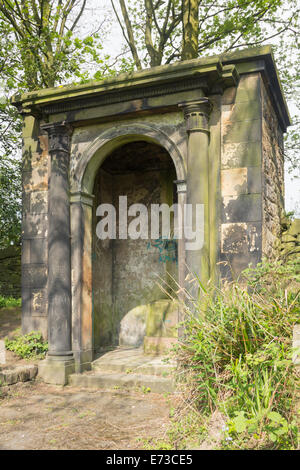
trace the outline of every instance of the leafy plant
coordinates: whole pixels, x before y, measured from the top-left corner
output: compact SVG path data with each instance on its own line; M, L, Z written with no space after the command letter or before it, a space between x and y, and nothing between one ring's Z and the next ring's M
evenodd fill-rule
M0 308L7 307L20 307L21 305L21 299L16 299L12 297L5 297L0 295Z
M178 346L176 354L179 361L178 378L183 389L184 401L209 419L217 409L228 419L223 443L226 448L281 449L288 449L297 447L297 427L294 417L293 405L297 379L292 362L292 334L295 323L299 322L300 300L300 290L299 265L292 261L285 264L279 261L270 264L266 260L255 268L245 270L238 282L233 282L216 291L201 285L198 281L201 292L200 300L192 300L187 292L188 302L181 306L185 312L185 341Z
M5 341L5 345L7 349L13 352L17 355L22 358L43 358L48 350L48 343L44 341L41 333L39 332L33 331L25 335L19 335L12 339L6 338Z

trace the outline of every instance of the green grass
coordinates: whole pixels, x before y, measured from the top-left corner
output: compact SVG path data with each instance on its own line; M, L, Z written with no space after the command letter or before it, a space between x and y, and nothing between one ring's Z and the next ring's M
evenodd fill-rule
M220 447L228 449L295 449L298 445L295 400L296 384L300 382L296 375L292 362L292 336L295 323L299 323L300 301L300 276L299 264L292 262L284 264L279 261L270 264L265 261L253 269L249 269L243 272L239 282L228 283L218 290L205 287L197 280L201 294L199 300L192 299L186 291L186 302L181 306L185 314L185 341L179 344L176 351L176 356L179 362L178 375L185 411L197 413L205 426L215 411L222 413L226 422ZM190 433L187 425L181 432L182 438ZM176 412L177 427L180 413Z

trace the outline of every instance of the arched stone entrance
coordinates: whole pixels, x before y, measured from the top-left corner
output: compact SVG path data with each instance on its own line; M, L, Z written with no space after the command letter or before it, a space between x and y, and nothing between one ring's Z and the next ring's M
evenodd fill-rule
M93 229L92 262L94 350L98 350L110 346L124 345L137 347L142 344L146 320L143 316L142 306L159 300L168 298L159 285L171 293L171 284L177 290L173 282L178 282L177 240L173 239L174 229L170 226L169 238L163 238L161 231L155 239L151 238L151 205L167 204L169 208L178 201L175 182L177 178L174 165L168 153L158 145L143 141L134 141L118 148L109 155L98 170L94 185ZM99 214L100 204L111 204L115 212L115 238L100 239L101 221ZM134 226L134 230L139 238L133 240L130 235L130 224L137 216L141 217L137 210L144 206L147 217L139 221L146 223L146 227ZM139 306L136 315L127 313ZM130 207L135 213L130 215Z

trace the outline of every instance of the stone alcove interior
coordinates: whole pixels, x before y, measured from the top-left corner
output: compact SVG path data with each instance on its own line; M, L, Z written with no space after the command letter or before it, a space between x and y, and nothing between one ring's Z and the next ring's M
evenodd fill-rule
M128 207L133 204L140 203L146 205L150 215L150 205L165 203L171 205L177 202L176 186L174 182L177 178L174 164L168 152L159 145L139 140L134 142L128 143L114 150L105 160L98 171L95 180L93 193L95 197L93 213L93 242L92 253L93 275L93 336L94 350L97 351L119 345L119 340L121 320L125 317L127 313L136 307L167 298L160 285L164 285L167 290L175 287L172 278L177 279L178 264L177 243L173 240L152 239L122 240L118 239L119 213L118 215L119 196L127 196ZM102 217L96 216L96 208L103 203L112 203L117 210L116 228L118 237L114 240L100 240L96 234L96 226ZM129 222L135 217L127 217ZM150 233L150 216L148 224Z

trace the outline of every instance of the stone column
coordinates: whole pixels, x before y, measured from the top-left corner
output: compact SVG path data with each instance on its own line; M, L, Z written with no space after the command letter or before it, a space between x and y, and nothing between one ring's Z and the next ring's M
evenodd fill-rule
M71 311L71 256L70 223L69 180L69 168L70 146L71 127L64 123L44 124L43 129L48 133L49 151L51 158L51 167L49 185L49 209L48 213L49 219L48 248L48 332L49 350L47 358L39 369L39 373L47 383L65 384L70 373L74 372L74 362L71 336L72 332Z
M196 225L195 221L196 209L196 204L203 204L204 210L204 226L202 230L204 229L204 242L201 249L191 250L186 250L186 263L189 270L199 276L201 282L205 285L210 277L209 240L209 154L209 126L208 124L211 105L208 99L204 97L194 101L182 103L179 106L183 109L188 137L187 174L187 195L186 200L187 204L192 204L193 210L193 228L195 231ZM192 289L194 296L197 290Z

